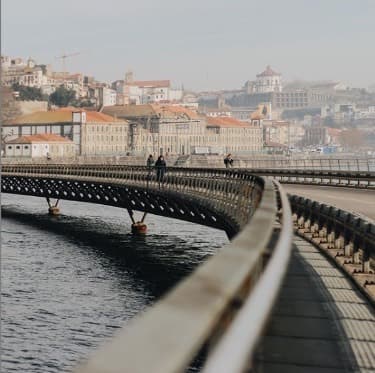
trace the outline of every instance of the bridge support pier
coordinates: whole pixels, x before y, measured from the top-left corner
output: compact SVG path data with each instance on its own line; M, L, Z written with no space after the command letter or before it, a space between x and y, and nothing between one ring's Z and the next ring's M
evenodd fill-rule
M52 204L49 197L46 197L47 202L49 207L48 210L48 214L52 216L58 216L60 213L60 209L58 207L59 199L56 200L55 204Z
M132 222L131 228L131 232L135 235L143 235L147 233L147 226L144 222L145 219L147 214L148 213L144 212L141 220L139 221L135 221L134 216L134 211L130 209L127 209L128 213Z

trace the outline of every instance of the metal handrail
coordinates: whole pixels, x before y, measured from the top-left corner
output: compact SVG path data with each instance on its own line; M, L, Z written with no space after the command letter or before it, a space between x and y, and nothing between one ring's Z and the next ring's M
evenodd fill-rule
M264 256L272 235L277 213L277 197L273 184L267 180L261 201L250 222L231 243L227 245L163 298L143 314L130 321L108 344L100 349L84 364L76 371L80 373L107 372L129 372L136 373L140 372L167 373L185 370L205 343L215 343L219 331L225 329L227 319L236 313L240 303L253 294L264 275L261 274L264 264ZM288 203L284 206L285 196L282 192L282 203L285 210L283 219L288 219ZM289 245L289 239L285 239L286 233L282 233L282 246ZM285 227L289 223L283 221Z
M265 155L262 157L256 154L253 156L241 157L235 158L235 164L241 167L252 168L265 168L270 169L274 168L281 169L298 169L302 170L307 169L341 171L375 171L375 157L365 157L350 158L347 156L339 157L339 155L325 156L320 155L315 157L299 156L284 156L286 157ZM124 157L120 160L118 157L104 156L98 156L91 158L81 158L81 157L69 159L65 158L54 158L53 160L39 159L11 158L2 158L2 165L13 164L56 164L67 163L80 165L85 164L96 164L98 163L110 165L115 164L128 164L125 162L131 162L138 161L144 163L142 157L134 158ZM220 167L224 167L221 156L217 158L217 163Z
M281 188L279 183L275 182L280 195L282 213L280 233L272 255L263 274L254 289L238 314L235 320L209 358L203 371L205 373L239 373L245 371L249 363L249 359L253 354L263 330L269 318L287 269L291 251L293 233L292 228L292 217L287 195Z
M168 170L167 179L169 174L175 174L179 172L189 172L195 175L200 172L206 178L208 171L213 177L218 177L236 172L260 175L265 176L272 176L282 183L343 187L370 189L375 189L375 171L358 171L336 170L306 169L296 169L286 168L274 169L270 168L238 169L234 169L230 170L217 168L218 169L169 167ZM32 174L39 170L43 170L51 174L58 174L63 166L67 175L69 170L75 170L75 173L81 176L88 176L88 170L99 172L108 178L109 170L113 170L113 175L122 170L124 175L129 179L129 175L138 175L149 169L144 166L138 166L91 164L89 165L74 165L68 164L62 165L46 164L37 164L33 165L27 164L22 165L3 165L3 174L11 170L11 172L23 171ZM155 179L153 172L152 175Z
M208 205L233 217L238 223L240 228L246 225L255 207L249 197L249 191L254 190L261 194L262 179L249 173L245 170L203 169L169 168L167 173L160 182L153 171L151 179L148 167L142 166L96 165L52 165L33 165L21 165L3 166L2 173L3 177L28 177L44 179L79 180L83 181L124 186L125 184L150 190L168 192L176 192L193 196L203 201ZM244 183L248 186L248 189L242 187Z
M300 184L325 186L346 187L352 188L375 189L375 172L367 171L353 171L325 170L303 169L264 169L259 168L255 169L247 169L250 173L265 176L271 176L282 183L291 184Z

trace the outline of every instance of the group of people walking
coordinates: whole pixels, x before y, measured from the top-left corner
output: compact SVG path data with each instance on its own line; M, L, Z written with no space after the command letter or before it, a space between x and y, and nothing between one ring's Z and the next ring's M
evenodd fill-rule
M152 154L151 153L147 159L147 166L149 170L149 176L151 179L151 170L154 169L156 170L156 178L158 182L161 182L163 179L167 169L166 162L163 155L160 155L156 161L156 163ZM231 154L229 153L224 159L224 164L226 168L230 168L233 167L233 159Z

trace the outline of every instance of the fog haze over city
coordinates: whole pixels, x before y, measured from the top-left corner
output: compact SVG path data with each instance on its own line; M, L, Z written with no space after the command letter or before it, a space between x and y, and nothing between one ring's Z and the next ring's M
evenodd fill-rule
M229 89L242 86L245 80L252 78L268 64L283 73L283 80L332 80L343 81L354 87L367 87L375 82L373 71L375 53L372 46L375 29L375 3L370 0L318 0L314 1L298 0L279 1L275 0L255 1L242 0L228 1L215 0L180 2L165 0L156 2L149 0L131 1L67 0L60 2L45 0L4 0L2 4L2 53L25 58L30 56L38 61L51 64L56 70L61 69L61 61L54 58L65 53L81 53L66 61L68 71L79 71L107 82L122 78L127 70L132 69L138 79L171 79L175 85L195 90Z

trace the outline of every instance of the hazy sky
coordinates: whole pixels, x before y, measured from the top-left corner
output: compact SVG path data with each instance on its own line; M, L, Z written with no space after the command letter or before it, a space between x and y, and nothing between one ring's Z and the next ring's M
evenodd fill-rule
M32 56L39 63L51 63L56 70L61 70L61 60L54 57L65 53L81 52L77 56L66 59L67 70L92 75L101 80L110 82L117 79L123 79L125 71L131 69L138 80L159 79L171 79L174 84L197 90L240 88L246 80L251 80L269 64L277 71L282 73L284 80L300 79L315 80L338 80L365 87L375 82L375 0L216 0L48 0L2 0L2 54L23 57Z

